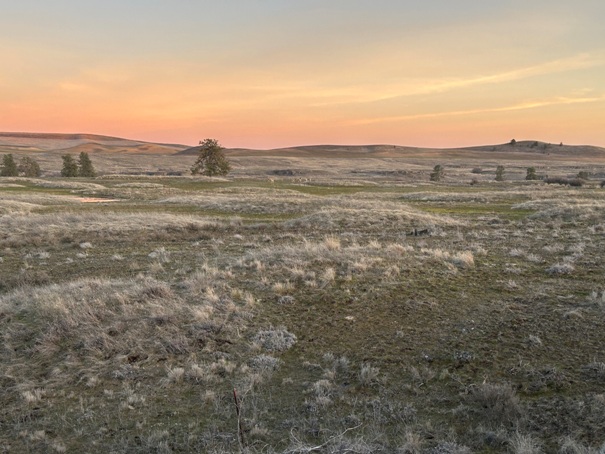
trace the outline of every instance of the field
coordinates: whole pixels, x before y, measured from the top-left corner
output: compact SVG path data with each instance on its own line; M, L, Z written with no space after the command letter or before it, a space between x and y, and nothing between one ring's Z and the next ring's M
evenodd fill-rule
M527 154L503 158L479 152L474 154L397 157L232 156L234 172L225 178L126 174L130 173L184 173L192 163L192 156L101 154L91 156L101 175L94 179L0 178L0 406L0 448L3 452L196 453L250 452L409 453L605 453L605 188L605 162ZM591 178L580 188L523 180L528 166L550 176L573 177L583 169ZM445 165L444 180L430 183L429 174L435 164ZM60 156L38 154L53 173L59 168ZM494 182L495 167L505 165L505 182Z

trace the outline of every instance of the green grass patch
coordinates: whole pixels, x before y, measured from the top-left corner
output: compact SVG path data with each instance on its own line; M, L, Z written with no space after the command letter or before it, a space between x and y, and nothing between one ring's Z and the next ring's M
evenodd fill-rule
M430 213L474 217L488 215L496 215L507 219L514 220L522 219L535 212L534 210L520 209L513 209L511 205L507 204L492 203L486 204L459 204L450 203L437 205L424 202L425 203L411 201L410 204Z

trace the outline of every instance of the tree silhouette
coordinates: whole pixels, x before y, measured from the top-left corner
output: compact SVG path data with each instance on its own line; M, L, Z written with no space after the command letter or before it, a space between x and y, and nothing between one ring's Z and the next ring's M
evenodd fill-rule
M529 180L538 180L538 175L537 177L536 171L534 167L531 167L527 168L526 178L524 179Z
M79 176L84 177L96 177L96 172L90 159L87 152L81 152L79 156L79 168L78 172Z
M63 162L63 166L61 172L61 176L66 177L78 177L78 165L72 155L62 155Z
M442 165L436 165L433 170L433 171L430 175L430 181L434 181L436 182L440 181L443 176L444 172L444 169Z
M38 162L34 159L26 156L22 158L18 167L19 173L23 174L26 177L39 177L41 174L41 170Z
M231 166L224 153L224 148L214 139L206 139L200 142L201 147L197 158L191 169L192 175L199 174L208 176L227 175L231 169Z
M15 162L12 154L6 154L3 158L3 165L0 171L0 176L18 176L19 173Z

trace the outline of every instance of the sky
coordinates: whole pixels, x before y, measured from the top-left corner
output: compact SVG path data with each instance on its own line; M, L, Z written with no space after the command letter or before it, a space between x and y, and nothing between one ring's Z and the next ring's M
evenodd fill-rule
M514 139L605 146L605 0L423 0L213 0L0 0L0 131L29 132L92 133L165 143L194 144L211 137L228 147L270 148L317 144L388 144L430 147L450 147L502 143Z

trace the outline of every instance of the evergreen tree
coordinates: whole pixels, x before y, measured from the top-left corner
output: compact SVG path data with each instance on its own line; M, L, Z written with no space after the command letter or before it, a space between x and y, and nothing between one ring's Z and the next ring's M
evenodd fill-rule
M526 180L538 180L538 175L537 177L536 171L534 167L531 167L527 168Z
M62 155L63 163L63 167L61 171L61 176L66 177L78 177L78 165L74 158L70 155Z
M503 165L498 165L496 169L496 173L495 180L498 181L504 181L504 173L505 169Z
M436 165L433 170L433 171L430 175L430 181L434 181L436 182L440 181L443 176L444 172L444 168L440 165Z
M192 174L200 174L208 176L227 175L231 169L231 166L224 153L224 148L214 139L206 139L200 142L201 147L196 161L191 169Z
M12 154L6 154L3 158L3 165L0 171L0 176L18 176L19 172L17 166L15 162Z
M19 172L26 177L39 177L41 174L41 170L38 162L34 159L26 156L22 158L18 167Z
M82 177L96 177L96 172L90 159L88 153L82 151L79 156L79 166L78 175Z

